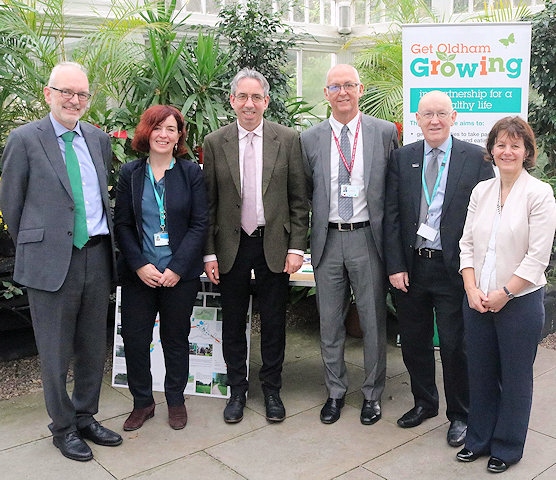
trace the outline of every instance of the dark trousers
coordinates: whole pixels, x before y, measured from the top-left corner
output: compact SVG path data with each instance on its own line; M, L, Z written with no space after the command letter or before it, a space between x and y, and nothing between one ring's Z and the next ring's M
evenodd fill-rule
M122 320L122 334L125 352L128 384L134 399L134 408L145 408L153 403L151 366L150 357L150 345L152 341L154 322L158 311L160 319L160 335L166 370L164 384L165 394L168 406L178 406L184 403L183 393L187 383L189 372L189 348L190 318L200 284L200 280L181 280L173 287L150 288L138 278L122 286L121 310Z
M522 457L528 426L532 401L533 385L533 365L544 322L544 288L513 299L498 313L487 312L482 314L470 308L465 297L463 305L465 324L465 337L469 355L470 409L466 445L473 452L493 455L510 464L519 461Z
M223 353L227 366L227 383L234 393L243 393L248 390L247 369L247 358L246 323L251 287L251 269L255 272L257 294L261 323L261 347L262 365L259 376L264 393L280 391L281 385L281 375L285 349L285 321L289 276L284 273L274 273L268 268L264 255L262 237L253 238L242 232L238 253L231 271L220 275L220 286L223 320Z
M28 295L35 338L41 362L41 371L46 408L52 422L49 427L54 436L60 436L90 424L97 413L105 359L107 313L111 282L111 249L109 237L92 247L79 250L74 247L66 279L58 291L52 292L28 288ZM69 365L73 358L74 386L71 400L67 392L66 384Z
M431 410L437 410L439 405L438 392L435 381L435 359L433 342L434 332L434 315L435 311L439 337L445 394L447 405L446 415L449 420L467 420L469 400L466 356L464 348L464 329L461 305L464 293L463 287L454 281L446 270L442 257L429 259L415 255L413 269L407 294L399 291L396 292L396 305L398 317L403 359L410 375L412 391L416 405Z

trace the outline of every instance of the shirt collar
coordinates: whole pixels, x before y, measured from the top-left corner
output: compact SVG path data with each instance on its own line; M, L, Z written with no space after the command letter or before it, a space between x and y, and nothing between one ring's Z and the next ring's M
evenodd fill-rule
M240 140L244 138L250 131L249 131L242 127L239 123L239 121L237 121L238 131L238 136ZM257 136L262 137L263 131L263 127L264 119L256 128L252 130L253 133Z
M49 116L55 132L56 137L60 137L60 136L68 131L72 131L76 132L79 136L83 137L80 126L80 122L78 121L75 127L71 130L69 130L64 126L57 121L52 114L53 113L49 113Z
M329 119L330 125L338 137L344 124L340 122L331 115ZM350 133L354 134L356 130L357 124L360 118L360 112L358 112L352 120L346 124L348 126Z
M435 148L439 148L442 152L446 152L448 148L451 139L451 135L439 146ZM431 147L425 139L424 144L424 150L426 155L429 155L434 147Z

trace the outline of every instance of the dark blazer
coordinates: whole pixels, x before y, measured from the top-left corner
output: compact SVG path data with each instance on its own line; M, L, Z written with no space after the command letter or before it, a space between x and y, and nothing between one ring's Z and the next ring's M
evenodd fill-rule
M411 277L421 201L423 160L424 156L424 141L417 141L392 152L387 174L385 214L384 224L386 269L388 275L401 272L408 272ZM460 283L459 266L459 242L461 238L471 192L477 183L494 176L492 164L484 160L484 149L476 145L453 138L446 189L441 215L440 232L444 263L451 277Z
M306 190L299 138L297 131L264 119L263 130L263 169L262 188L265 217L265 231L263 245L266 262L270 270L276 273L283 272L288 249L306 250L307 245L308 213L309 208ZM239 142L237 122L233 122L206 136L204 143L204 162L203 169L208 190L210 223L205 255L216 254L220 273L227 273L231 270L239 248L241 229L241 191L239 157Z
M173 168L165 172L165 202L169 240L172 256L168 268L185 280L197 278L203 271L202 253L208 226L208 215L206 190L201 169L196 163L182 159L177 159ZM114 221L117 244L122 254L118 260L118 271L122 280L135 279L137 269L149 263L143 253L142 208L142 199L146 169L146 157L126 164L121 167L117 188Z
M3 156L2 180L0 184L0 207L16 247L14 280L28 287L53 292L58 290L64 282L69 268L73 246L74 208L73 196L66 168L50 118L48 116L40 120L21 126L10 133ZM80 126L97 173L104 210L111 235L113 230L107 182L112 157L111 144L108 135L92 125L81 121Z

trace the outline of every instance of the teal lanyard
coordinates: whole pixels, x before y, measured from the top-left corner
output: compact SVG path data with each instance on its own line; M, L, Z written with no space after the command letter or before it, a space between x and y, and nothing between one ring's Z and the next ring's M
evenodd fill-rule
M163 188L162 195L159 194L157 189L155 185L155 181L151 166L147 161L147 169L157 204L159 209L160 225L161 231L165 231L165 219L166 215L164 205L164 201L165 187ZM174 165L174 160L173 158L168 169L172 169Z
M440 166L432 193L432 197L429 195L425 177L425 166L426 154L424 153L422 173L422 184L426 202L429 207L436 196L441 180L447 161L449 155L452 147L452 138L450 137L449 143L445 152L442 162Z

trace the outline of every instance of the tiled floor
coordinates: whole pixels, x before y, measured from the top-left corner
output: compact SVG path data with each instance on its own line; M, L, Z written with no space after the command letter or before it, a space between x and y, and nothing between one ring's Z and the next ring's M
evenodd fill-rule
M413 405L400 349L391 343L388 348L387 386L382 401L384 419L372 426L362 426L359 421L361 395L358 389L363 378L361 340L349 338L346 349L351 386L340 420L332 425L323 425L319 420L319 411L326 398L319 347L318 327L289 328L282 395L287 411L287 419L281 424L269 424L265 419L262 395L256 381L252 385L243 422L233 425L224 424L222 416L225 400L192 396L186 400L190 420L184 430L172 431L167 423L167 411L163 395L158 393L156 416L136 432L123 432L122 425L132 406L128 390L111 387L108 375L103 386L98 421L124 435L124 445L115 448L92 446L95 457L91 462L81 463L65 459L53 445L47 426L49 422L40 392L0 402L0 477L4 480L21 479L78 479L97 480L120 479L164 479L269 480L273 479L414 480L487 479L493 476L486 472L486 458L467 465L455 461L456 449L449 447L445 440L448 423L443 413L413 429L400 429L395 420ZM504 473L504 480L555 479L556 472L556 351L540 347L535 367L535 388L534 401L524 459ZM251 377L256 378L260 361L258 335L252 335ZM441 376L439 371L438 380L441 389Z

